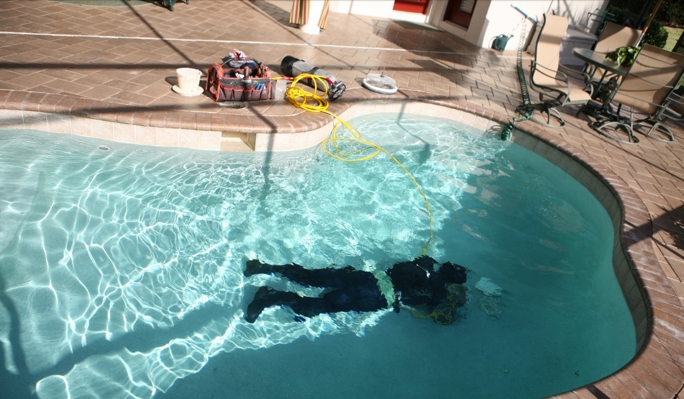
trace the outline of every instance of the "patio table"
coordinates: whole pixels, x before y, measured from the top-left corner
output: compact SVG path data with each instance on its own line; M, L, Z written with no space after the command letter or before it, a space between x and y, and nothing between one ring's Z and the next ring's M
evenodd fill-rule
M586 63L590 68L588 72L591 77L597 68L601 68L604 71L596 86L594 99L601 99L604 104L610 104L615 90L620 79L627 75L629 71L629 67L622 66L611 60L606 58L606 53L594 51L586 48L574 48L572 52L577 57ZM616 83L615 87L608 87L607 90L603 86L611 81L605 81L609 73L615 75L616 79L613 81Z
M602 68L603 72L599 81L590 81L590 84L595 85L592 99L601 103L601 107L596 107L589 103L585 104L580 111L594 118L596 120L590 124L600 132L600 128L608 124L617 123L622 123L623 119L620 115L620 108L615 112L611 106L611 103L623 78L629 74L630 67L621 66L612 60L606 58L604 52L599 52L584 48L573 48L573 54L585 62L585 72L592 77L597 68ZM638 139L634 139L638 144ZM610 79L606 79L609 75Z

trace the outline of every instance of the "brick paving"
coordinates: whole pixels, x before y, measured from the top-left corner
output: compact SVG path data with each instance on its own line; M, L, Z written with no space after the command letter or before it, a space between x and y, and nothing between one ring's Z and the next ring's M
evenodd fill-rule
M172 91L176 68L186 66L205 70L236 47L278 71L280 59L290 54L333 73L348 86L348 103L365 98L359 82L369 72L385 71L409 97L437 102L456 102L501 115L514 116L521 97L515 66L515 53L477 48L443 31L404 28L388 19L332 14L327 31L313 37L288 24L289 2L261 0L247 1L192 0L191 4L177 3L174 13L154 4L127 5L125 1L111 0L114 7L100 7L43 0L3 0L0 4L0 108L69 114L139 125L244 132L306 130L320 122L283 102L266 102L242 109L221 108L207 97L181 97ZM574 117L576 107L565 110L566 127L546 130L621 177L646 206L651 222L647 229L664 275L678 297L684 299L684 128L670 121L678 141L669 145L642 137L639 146L622 145L590 130L586 116ZM644 352L673 359L680 372L634 362L629 371L606 380L604 389L588 387L562 397L675 397L682 385L681 372L684 348L680 335L673 339L661 336L651 339ZM667 318L667 325L684 332L684 309L678 304L655 316ZM0 127L17 125L8 118L0 122Z

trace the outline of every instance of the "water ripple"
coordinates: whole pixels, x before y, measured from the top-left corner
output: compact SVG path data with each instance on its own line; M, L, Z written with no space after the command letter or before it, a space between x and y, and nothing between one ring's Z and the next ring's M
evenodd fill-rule
M24 132L20 135L0 133L0 270L6 298L17 310L0 308L0 337L6 356L6 369L19 374L24 359L40 399L94 397L104 399L118 397L150 398L155 392L168 390L176 380L197 372L217 353L285 344L299 338L342 333L362 335L386 313L320 315L299 324L285 308L270 308L252 325L244 321L243 310L256 282L241 275L245 260L256 258L274 264L295 262L315 267L350 264L363 270L384 269L395 262L416 257L430 234L421 196L401 169L382 155L366 163L346 164L328 157L316 148L284 154L222 154L180 149L157 149L108 142L104 152L96 140ZM437 259L453 246L450 236L438 234L449 226L451 214L458 211L471 174L489 174L489 161L510 145L471 129L448 122L428 124L404 118L399 133L386 122L367 122L362 129L397 157L416 178L429 197L436 235L429 254ZM566 210L568 215L550 228L578 223L562 202L543 209L550 214ZM269 278L268 283L301 292L310 289ZM13 345L9 327L20 328L21 352ZM495 203L496 189L482 197ZM496 173L507 173L505 163ZM22 315L12 324L12 314ZM548 239L545 246L558 246Z

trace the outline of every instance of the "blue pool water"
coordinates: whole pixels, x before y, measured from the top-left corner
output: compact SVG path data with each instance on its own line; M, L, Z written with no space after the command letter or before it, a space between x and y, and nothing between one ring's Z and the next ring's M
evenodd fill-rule
M384 154L361 163L345 163L328 156L319 147L290 153L222 154L192 150L153 148L28 131L0 131L0 390L14 398L302 398L452 398L539 398L584 385L616 371L635 355L634 326L611 266L613 230L607 213L585 188L541 157L493 135L444 119L382 113L351 120L366 138L391 152L414 176L429 199L435 234L427 253L440 262L450 261L468 267L468 300L456 322L445 327L405 312L343 313L323 315L297 323L286 308L270 308L253 324L245 323L243 313L259 285L266 284L311 295L315 290L263 275L246 278L241 273L248 258L280 265L293 262L313 268L348 265L370 271L418 257L429 236L428 218L421 195L402 170ZM489 296L474 287L484 277L503 289L499 296Z

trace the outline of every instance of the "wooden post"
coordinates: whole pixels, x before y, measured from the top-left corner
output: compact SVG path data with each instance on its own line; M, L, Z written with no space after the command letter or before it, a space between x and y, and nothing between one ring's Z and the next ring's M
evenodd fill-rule
M642 33L637 43L637 46L640 46L650 25L663 1L664 0L659 0L651 14L646 24L643 29Z

